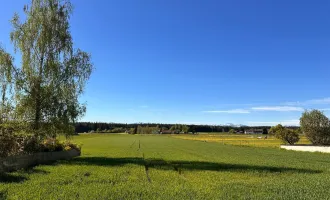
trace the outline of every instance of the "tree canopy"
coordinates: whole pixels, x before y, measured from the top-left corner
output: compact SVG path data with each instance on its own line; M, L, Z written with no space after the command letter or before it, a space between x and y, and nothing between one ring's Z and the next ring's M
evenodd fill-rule
M284 127L280 124L278 124L270 129L269 133L273 135L275 135L275 137L281 140L285 143L288 144L292 145L296 143L300 140L299 133L299 129L293 130L294 129L289 129Z
M317 110L312 110L310 111L305 111L300 119L301 130L312 143L316 145L330 145L330 122L329 120L321 111Z
M14 46L15 52L19 52L21 56L21 66L14 66L13 57L0 48L0 82L2 89L1 110L3 115L10 112L4 108L8 108L8 102L13 109L11 119L29 122L32 124L32 130L40 136L51 135L55 135L61 133L69 134L74 132L73 123L83 115L85 111L85 105L78 101L79 96L83 93L85 85L93 70L90 55L82 50L74 48L73 41L71 36L69 20L72 13L72 6L69 0L32 0L30 4L24 6L24 12L25 16L23 22L18 14L15 13L11 21L13 30L10 34L11 41ZM11 88L15 89L10 92L7 91ZM8 99L14 100L9 103Z

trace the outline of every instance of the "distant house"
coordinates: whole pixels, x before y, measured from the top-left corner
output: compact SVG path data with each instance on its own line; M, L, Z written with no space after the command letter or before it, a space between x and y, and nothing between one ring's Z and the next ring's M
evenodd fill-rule
M263 134L263 129L247 129L243 132L246 134Z

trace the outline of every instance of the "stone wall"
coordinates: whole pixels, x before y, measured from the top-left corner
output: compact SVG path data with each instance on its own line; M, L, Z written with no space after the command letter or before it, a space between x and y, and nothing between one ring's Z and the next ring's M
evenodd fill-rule
M330 153L330 146L320 146L304 145L281 145L281 148L289 150L302 151L313 152L317 152Z
M50 152L42 152L29 155L24 155L12 156L4 158L0 158L0 172L9 172L21 169L25 169L31 167L41 164L47 164L52 163L58 160L66 160L75 157L80 156L81 152L74 149L68 151Z

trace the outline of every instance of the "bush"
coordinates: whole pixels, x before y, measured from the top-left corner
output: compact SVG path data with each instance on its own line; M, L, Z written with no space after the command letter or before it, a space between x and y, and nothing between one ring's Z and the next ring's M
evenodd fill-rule
M330 145L330 124L329 120L321 111L317 110L313 110L311 111L305 111L300 119L300 123L301 129L302 131L311 142L316 145Z
M291 129L284 128L284 129L280 131L275 134L275 137L282 140L284 143L288 144L293 145L299 141L300 139L299 134L295 131Z
M74 149L80 151L81 149L81 145L76 144L69 141L60 142L59 140L51 138L44 140L42 147L41 148L43 152L63 151L65 150L66 151Z
M42 151L41 147L41 143L39 139L36 136L32 135L24 135L23 137L22 135L22 139L21 146L23 147L23 151L26 153L31 153L38 152Z
M81 146L77 144L69 142L70 141L61 142L56 139L50 138L46 139L42 141L37 138L36 136L32 135L21 135L12 133L8 130L1 129L0 136L0 157L5 157L13 155L26 154L41 152L67 151L74 149L79 151L81 150Z
M18 142L17 143L17 138L14 133L13 129L1 126L0 129L0 157L5 157L16 154L20 152L20 146Z
M30 132L27 125L23 123L15 123L11 122L13 123L0 124L0 157L7 157L13 155L26 154L40 152L47 152L68 150L75 149L80 151L81 147L78 145L67 141L65 142L60 142L56 139L50 137L46 139L41 139L43 138L35 135L37 134L26 134L24 131L26 130Z
M296 143L300 140L298 131L297 131L283 127L280 123L279 125L275 126L270 129L269 134L275 135L275 137L281 140L286 144L288 144L292 145Z
M44 152L63 151L64 149L64 147L62 143L60 143L57 139L51 138L47 138L49 139L44 140L42 144L41 150Z
M30 130L27 124L23 123L19 123L11 122L11 123L0 124L0 157L5 157L13 155L21 154L26 153L40 152L40 143L41 143L36 136L29 134L27 134L23 131L30 131Z
M235 134L237 132L233 129L229 129L231 130L227 133L231 134Z
M73 149L78 150L76 151L81 151L81 145L80 145L73 143L69 142L71 141L66 141L61 145L63 145L63 149L67 151Z

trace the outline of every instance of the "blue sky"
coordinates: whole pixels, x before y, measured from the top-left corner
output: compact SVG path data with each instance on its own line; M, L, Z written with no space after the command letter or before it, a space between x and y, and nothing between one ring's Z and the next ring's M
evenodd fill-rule
M296 125L303 110L312 108L323 109L326 114L330 115L330 67L330 2L325 0L315 2L308 0L260 0L256 1L236 0L227 1L211 0L124 0L110 1L106 0L86 1L72 0L75 8L71 21L71 28L75 46L91 53L96 69L91 78L81 101L87 102L87 112L81 121L124 122L153 122L176 123L217 124L230 123L252 125L273 125L280 122L286 125ZM8 51L13 52L9 37L11 27L9 21L15 11L21 13L25 1L8 1L2 2L0 17L0 41Z

